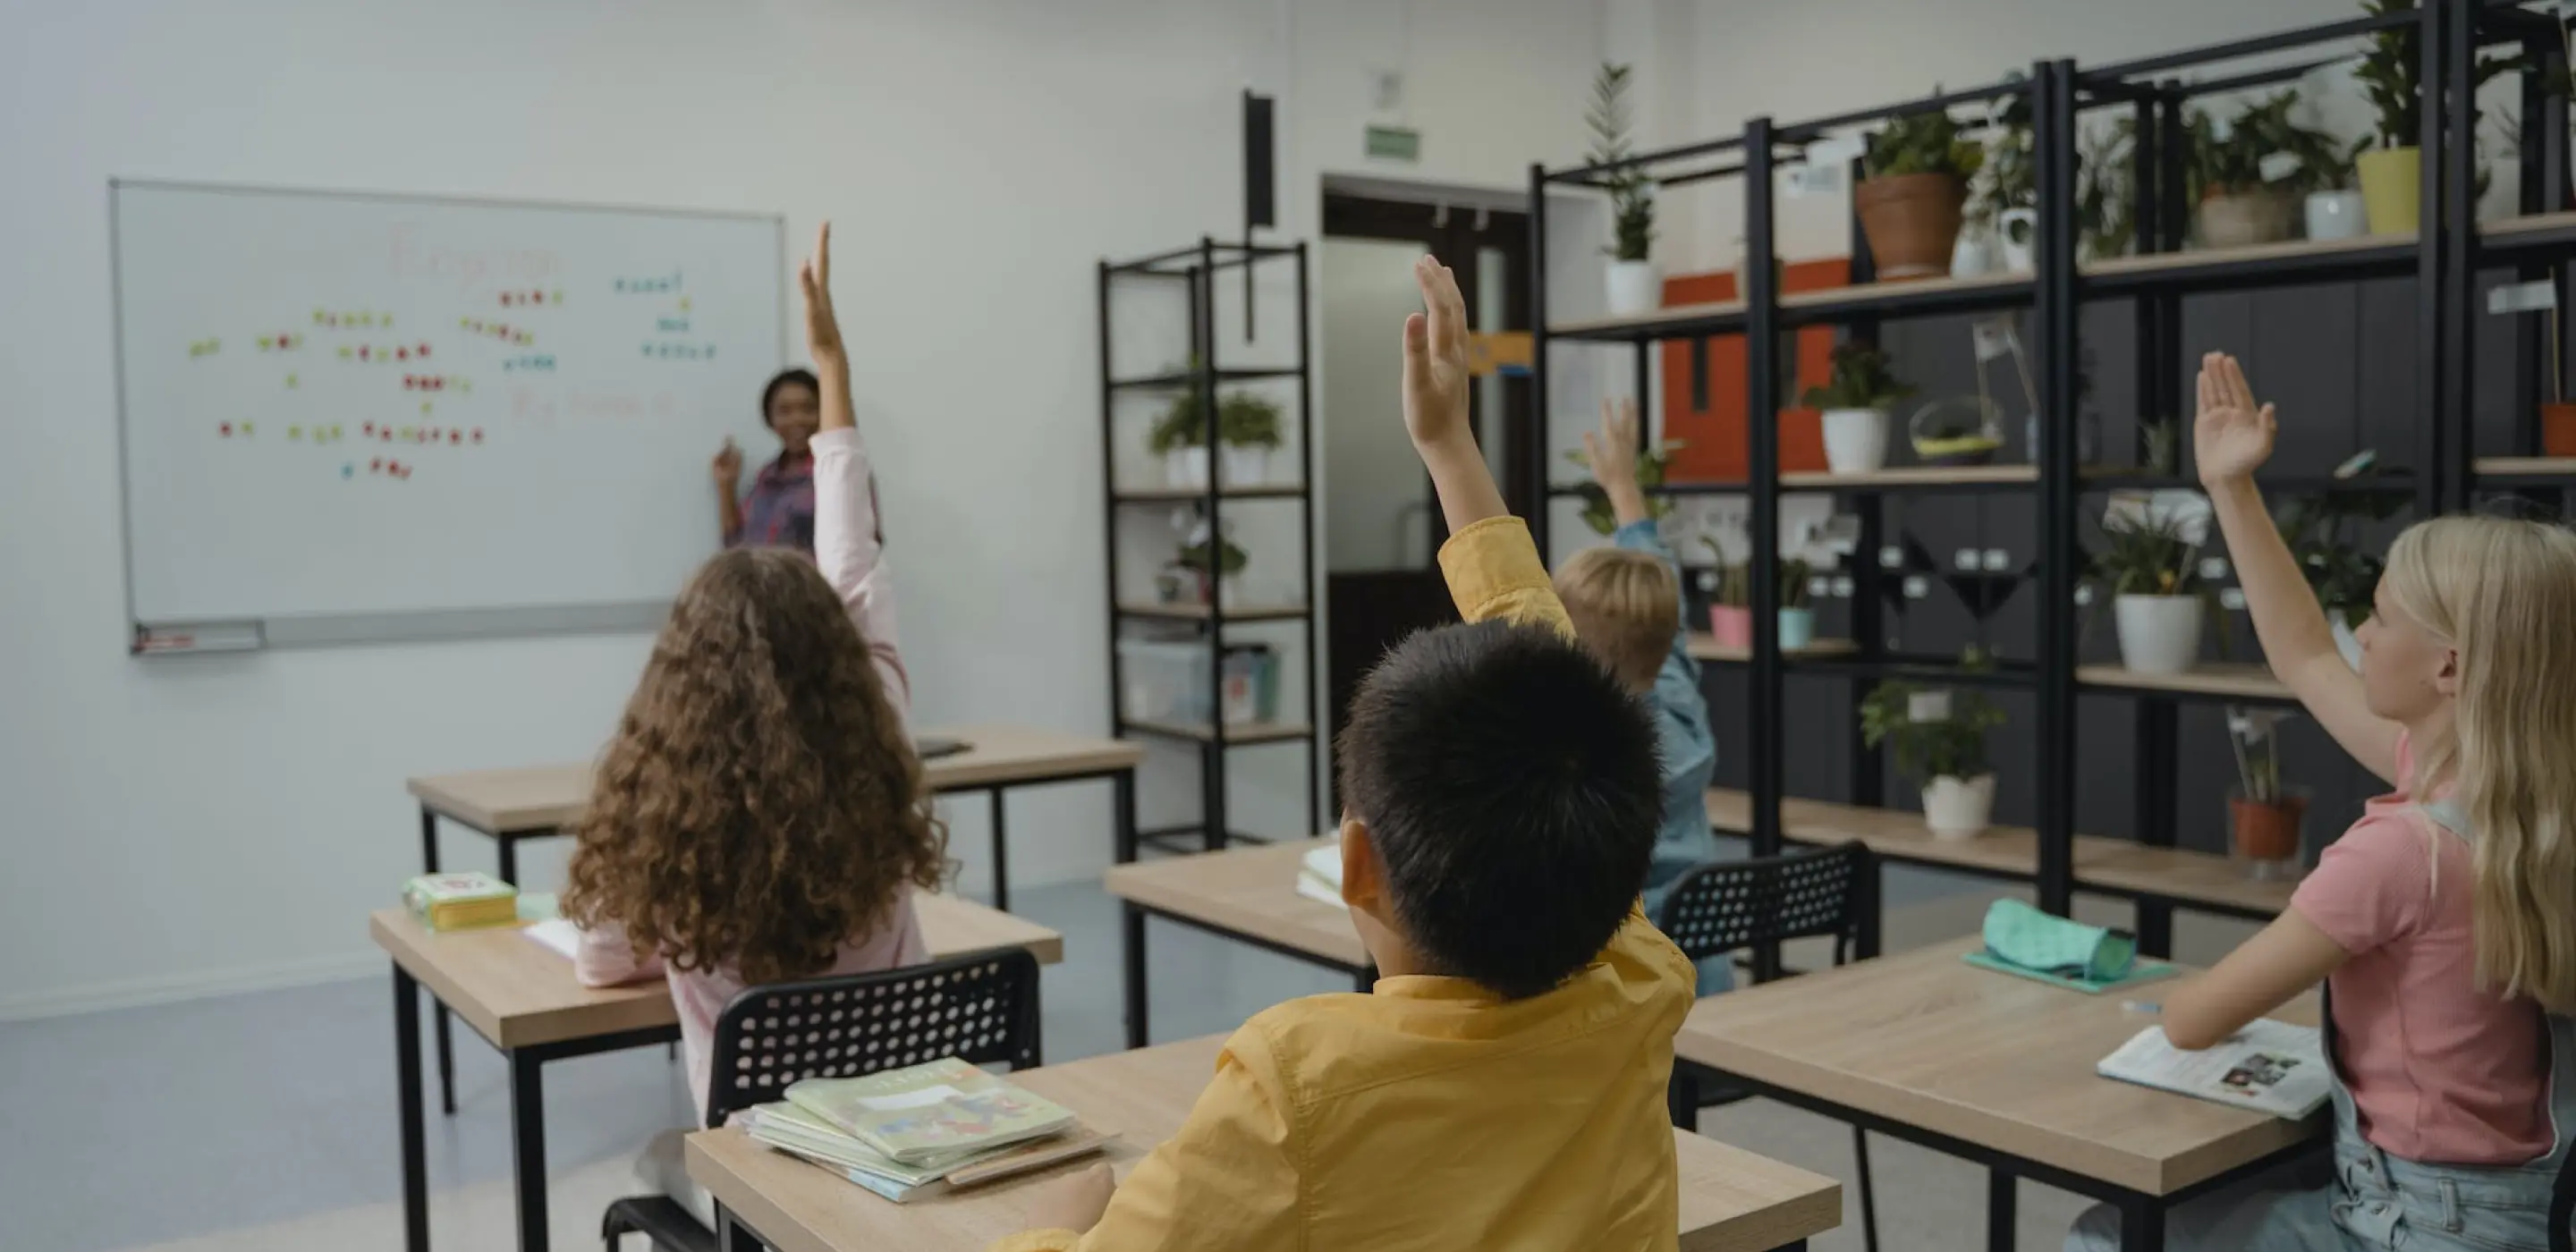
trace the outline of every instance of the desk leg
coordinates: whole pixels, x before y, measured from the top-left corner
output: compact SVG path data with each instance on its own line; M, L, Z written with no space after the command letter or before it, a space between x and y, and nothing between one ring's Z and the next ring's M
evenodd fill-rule
M1007 848L1005 810L1005 789L997 785L988 792L990 809L993 892L995 908L1007 913L1010 909L1007 864Z
M1668 1083L1668 1116L1673 1126L1696 1133L1698 1129L1698 1117L1701 1100L1699 1075L1688 1068L1688 1063L1676 1061Z
M1145 913L1135 904L1122 901L1122 956L1125 969L1124 984L1127 1047L1132 1050L1148 1046L1149 1039L1146 976Z
M513 1049L508 1054L511 1082L514 1173L520 1252L546 1252L548 1245L547 1184L544 1142L541 1062L524 1049Z
M418 984L398 963L393 968L400 1149L406 1252L429 1252L429 1237L425 1157L424 1098L419 1035Z
M1987 1245L1990 1252L2014 1252L2017 1223L2017 1177L2007 1171L1989 1166L1988 1231Z
M715 1208L719 1252L760 1252L765 1246L757 1233L738 1219L719 1202Z
M2152 1252L2161 1252L2165 1245L2165 1212L2158 1197L2140 1195L2132 1197L2122 1205L2122 1247L2125 1252L2137 1252L2142 1249Z
M434 1008L437 1068L439 1072L442 1114L448 1116L455 1115L451 1015L444 1001L439 1001ZM424 873L434 873L440 870L437 831L437 815L425 805L421 808L421 825Z
M1118 863L1131 863L1139 858L1135 770L1131 767L1114 774L1114 856Z

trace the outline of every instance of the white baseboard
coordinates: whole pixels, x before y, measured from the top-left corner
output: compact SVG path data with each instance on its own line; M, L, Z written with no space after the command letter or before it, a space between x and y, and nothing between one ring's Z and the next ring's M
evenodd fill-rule
M214 971L143 977L0 998L0 1023L179 1002L207 997L310 985L384 973L388 966L384 954L371 948L364 951Z

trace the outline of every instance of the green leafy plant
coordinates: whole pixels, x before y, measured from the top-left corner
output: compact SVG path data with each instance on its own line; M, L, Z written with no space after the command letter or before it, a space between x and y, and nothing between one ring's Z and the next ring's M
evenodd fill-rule
M2198 570L2199 544L2191 539L2181 519L2150 513L2128 519L2106 519L2103 528L2105 547L2092 555L2088 578L2107 595L2181 596L2212 593Z
M1986 750L1987 733L2004 723L2004 713L1990 701L1973 690L1950 690L1948 718L1919 722L1912 717L1912 697L1930 690L1914 683L1892 680L1878 684L1862 703L1860 714L1865 744L1871 747L1891 745L1899 772L1918 786L1927 786L1934 778L1951 777L1966 781L1991 772ZM1986 668L1981 656L1973 651L1963 659L1963 669Z
M1783 609L1805 609L1811 607L1811 595L1809 585L1813 572L1810 562L1798 557L1784 557L1779 560L1778 570L1779 590L1779 607Z
M2139 430L2142 457L2149 473L2162 476L2176 476L2179 470L2180 424L2175 418L2161 418L2141 422Z
M1217 542L1216 573L1220 577L1239 573L1248 565L1248 552L1228 538ZM1176 563L1204 574L1210 569L1210 544L1206 541L1181 546L1176 557Z
M2076 213L2085 259L2098 261L2126 254L2134 242L2136 223L2131 179L2136 127L2133 118L2123 117L2112 125L2095 130L2081 139L2078 152Z
M2194 205L2212 196L2249 194L2268 188L2301 195L2318 188L2337 167L2347 168L2359 148L2347 145L2293 117L2300 98L2295 90L2285 89L2244 105L2223 130L2212 112L2194 109L2186 123L2187 143L2184 166L2186 197ZM2280 179L2266 178L2263 165L2276 154L2293 157L2298 165Z
M1654 236L1654 182L1639 167L1629 166L1606 172L1601 181L1609 196L1616 240L1606 251L1618 261L1646 261ZM1593 138L1588 160L1594 164L1613 164L1629 160L1634 150L1631 137L1632 113L1627 94L1631 81L1632 66L1604 62L1596 76L1586 122Z
M1634 479L1645 492L1649 519L1659 521L1673 512L1675 505L1671 498L1655 493L1665 482L1671 454L1686 445L1680 441L1667 441L1642 451L1638 457ZM1588 478L1575 489L1583 503L1582 520L1598 534L1611 535L1617 528L1616 515L1605 490ZM1565 454L1567 460L1588 470L1590 466L1589 456L1578 448Z
M1733 608L1750 608L1752 594L1750 564L1741 562L1725 563L1721 555L1721 563L1717 570L1718 582L1713 604ZM1713 550L1717 546L1712 540L1709 545Z
M1937 110L1893 119L1870 140L1863 164L1869 178L1928 173L1952 175L1964 181L1974 177L1985 161L1985 148L1962 135L1960 125L1946 112Z
M1157 456L1181 449L1204 447L1207 439L1207 426L1197 391L1193 388L1180 394L1153 425L1148 436L1148 449Z
M2406 498L2396 493L2373 491L2331 491L2294 498L2276 518L2276 526L2323 609L2355 629L2371 614L2374 593L2385 568L2383 558L2359 547L2357 530L2362 524L2389 521L2405 508Z
M1220 399L1218 413L1219 437L1224 444L1237 447L1256 447L1276 449L1283 444L1283 409L1277 402L1248 392L1234 392Z
M1997 223L2003 213L2014 209L2035 208L2038 203L2035 136L2029 97L2016 94L1997 116L1995 137L1989 144L1983 157L1985 174L1975 206L1978 219L1990 225Z
M1885 409L1914 395L1919 388L1894 376L1889 356L1871 343L1855 340L1837 346L1832 353L1830 375L1826 384L1808 387L1799 401L1804 407L1820 409Z
M2422 131L2423 107L2420 31L2417 25L2408 24L2373 32L2369 49L2353 71L2376 115L2375 142L2382 149L2418 147ZM2526 56L2480 55L2473 71L2472 100L2476 89L2507 71L2533 72L2536 68ZM2416 12L2416 0L2362 0L2362 12L2373 17Z

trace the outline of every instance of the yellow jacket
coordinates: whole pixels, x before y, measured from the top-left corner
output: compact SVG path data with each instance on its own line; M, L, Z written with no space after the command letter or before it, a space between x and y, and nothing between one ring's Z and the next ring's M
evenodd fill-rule
M1093 1232L1032 1231L1001 1241L992 1252L1144 1252L1162 1249L1299 1252L1551 1249L1660 1250L1677 1247L1678 1202L1674 1150L1665 1099L1674 1035L1694 996L1693 967L1636 911L1588 968L1549 994L1508 1004L1470 980L1432 975L1381 978L1373 995L1329 994L1289 1001L1251 1018L1226 1045L1213 1079L1180 1132L1137 1165ZM1521 521L1498 517L1458 532L1440 554L1456 602L1469 621L1500 617L1572 631Z

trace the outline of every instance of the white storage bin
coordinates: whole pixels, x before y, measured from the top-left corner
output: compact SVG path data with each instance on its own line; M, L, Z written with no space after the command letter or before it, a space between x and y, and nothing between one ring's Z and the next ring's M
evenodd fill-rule
M1127 718L1203 725L1210 722L1213 702L1210 652L1206 644L1133 638L1117 641L1122 671L1124 713Z

